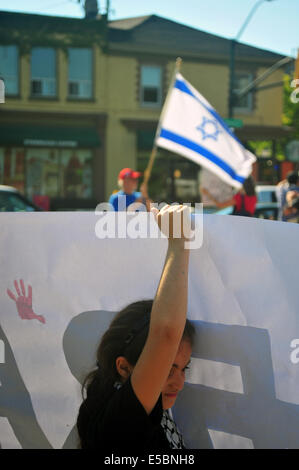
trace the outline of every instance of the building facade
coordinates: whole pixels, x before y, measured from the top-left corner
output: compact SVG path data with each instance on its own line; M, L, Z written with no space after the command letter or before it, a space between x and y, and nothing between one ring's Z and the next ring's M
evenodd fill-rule
M117 174L122 167L132 167L143 171L146 167L159 117L174 69L176 56L183 57L182 74L214 107L224 119L228 116L229 70L229 40L194 29L154 15L108 22L105 16L89 19L78 19L0 12L0 75L5 81L5 103L0 105L0 184L9 184L18 188L30 198L54 209L94 208L96 203L105 201L117 187ZM263 82L264 90L251 92L237 103L233 114L244 124L234 131L249 149L252 141L270 141L268 153L261 155L254 171L255 179L274 183L280 176L276 152L277 141L288 134L282 123L283 70L279 69ZM155 199L166 200L199 201L200 167L184 158L160 149L158 153L149 186L150 195ZM283 57L278 54L239 44L236 57L236 89L241 89Z
M105 160L104 149L106 116L105 91L101 85L105 79L105 57L101 51L105 48L105 18L97 20L75 19L1 12L0 17L1 30L0 37L0 74L5 80L5 102L0 109L0 183L14 186L34 201L55 209L89 208L97 201L105 198L104 186L105 182Z

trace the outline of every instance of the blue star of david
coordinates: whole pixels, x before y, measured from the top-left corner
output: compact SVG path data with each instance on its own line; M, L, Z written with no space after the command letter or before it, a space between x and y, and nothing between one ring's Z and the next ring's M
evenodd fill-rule
M203 140L208 139L206 138L211 138L217 141L218 135L221 131L219 128L216 120L210 119L203 117L203 119L201 125L200 125L195 128L201 132L202 132L202 136ZM214 132L210 132L212 131L214 127Z

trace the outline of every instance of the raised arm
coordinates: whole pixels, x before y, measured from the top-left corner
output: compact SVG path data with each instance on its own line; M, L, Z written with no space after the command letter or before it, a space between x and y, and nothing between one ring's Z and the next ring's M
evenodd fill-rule
M188 273L189 251L183 247L186 239L181 233L180 238L173 238L172 231L174 224L186 217L190 217L189 208L181 206L165 206L156 217L161 229L169 216L170 235L168 241L168 249L164 266L152 308L148 338L131 376L132 386L136 395L149 415L157 401L169 374L181 340L186 320L188 289Z

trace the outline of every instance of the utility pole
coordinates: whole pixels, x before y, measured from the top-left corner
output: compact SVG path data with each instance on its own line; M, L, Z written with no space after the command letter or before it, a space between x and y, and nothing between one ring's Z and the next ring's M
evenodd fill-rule
M229 68L230 72L229 91L229 97L228 116L231 120L234 116L234 107L236 99L236 95L234 91L235 81L235 58L236 46L240 38L251 19L257 9L260 5L266 1L270 2L275 0L258 0L253 7L246 18L236 37L230 41L230 51Z
M107 24L109 19L110 5L110 0L106 0L106 8L107 22Z
M91 19L95 19L98 14L98 4L97 0L85 0L84 8L85 10L85 17Z

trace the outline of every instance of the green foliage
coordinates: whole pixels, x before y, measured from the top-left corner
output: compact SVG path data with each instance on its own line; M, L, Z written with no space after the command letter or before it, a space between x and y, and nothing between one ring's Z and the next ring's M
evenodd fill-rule
M284 78L283 101L283 106L282 125L290 127L292 130L287 137L281 138L276 141L276 158L279 162L285 160L285 148L288 142L294 139L299 139L299 101L296 103L292 102L291 97L292 93L294 94L295 88L291 86L293 78L289 75L285 75ZM272 141L249 141L248 145L255 154L259 156L264 152L272 148ZM299 93L297 93L297 97L299 100Z
M266 152L269 153L269 157L271 156L272 142L271 140L266 140L264 141L248 141L247 144L251 151L252 151L258 156L263 156Z
M66 54L68 47L92 47L95 43L105 50L107 33L107 23L105 15L101 20L88 20L84 19L80 20L75 19L50 17L35 15L16 15L5 13L0 19L0 44L5 45L16 44L19 48L20 55L25 55L29 54L32 47L46 47L61 48Z

